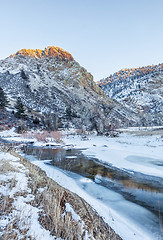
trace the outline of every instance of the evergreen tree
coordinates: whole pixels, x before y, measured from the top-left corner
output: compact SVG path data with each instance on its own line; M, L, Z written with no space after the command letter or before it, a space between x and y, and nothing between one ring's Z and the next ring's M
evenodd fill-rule
M8 101L6 96L2 88L0 86L0 108L4 109L8 104Z
M16 117L20 118L24 118L26 116L25 113L24 105L23 104L20 97L19 98L18 96L17 101L15 105L16 111L17 109L15 116L16 114Z
M68 106L66 109L66 114L69 120L70 119L71 120L73 118L77 118L78 117L76 113L72 110L71 106Z
M28 77L22 68L21 73L21 77L26 80L27 78L28 80Z
M71 120L72 114L71 105L70 107L69 105L66 109L66 114L69 120L70 118Z

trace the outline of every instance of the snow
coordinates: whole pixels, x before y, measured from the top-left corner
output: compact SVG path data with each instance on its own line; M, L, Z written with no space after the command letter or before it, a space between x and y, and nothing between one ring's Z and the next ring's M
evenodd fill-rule
M50 237L50 232L41 227L41 226L38 220L39 216L39 212L40 210L38 208L34 207L29 204L26 203L26 198L19 196L14 203L14 205L16 209L14 212L14 216L20 218L20 221L21 225L19 226L21 230L22 230L28 226L29 226L29 229L27 233L27 236L31 236L34 239L43 240L47 239L48 240L52 240L56 239L55 237L51 236Z
M2 160L6 160L6 159L10 161L14 162L18 161L18 158L14 156L11 155L11 154L3 152L0 151L0 159Z
M28 180L25 174L26 173L15 173L15 177L16 185L10 192L9 195L10 197L14 197L14 194L18 192L28 192L30 193L31 191L28 187Z
M148 175L152 176L163 177L163 139L159 136L138 136L122 133L119 137L115 138L111 138L102 136L89 136L89 139L82 140L80 136L69 136L64 138L64 142L68 145L72 145L76 148L80 148L85 155L96 158L101 161L112 165L115 167L131 172L139 172ZM158 163L160 163L158 167Z
M46 141L39 141L35 138L34 134L36 133L40 133L40 131L36 131L30 132L29 130L29 137L27 131L26 135L17 134L15 131L15 128L12 128L12 129L0 132L0 137L8 141L18 142L33 143L33 146L41 147L52 146L57 147L62 145L58 143L55 142L57 141L53 138L48 137L44 140ZM33 133L33 137L32 135Z
M55 146L53 147L58 147L62 145L58 143L57 144L55 140L50 141L46 142L40 141L39 142L35 140L34 144L32 145L35 146L40 147L53 146L51 147Z
M77 156L66 156L67 159L72 159L77 158Z
M7 186L0 185L0 193L7 196L7 195L11 198L13 198L15 193L20 192L31 192L29 188L28 187L28 178L27 178L25 173L28 171L24 169L23 165L17 162L15 163L15 157L14 157L9 154L4 154L0 153L0 159L2 159L1 157L3 156L4 161L5 159L6 158L7 160L14 161L9 163L14 166L15 169L21 169L22 172L10 172L9 174L3 175L1 174L0 184L3 181L7 181L12 180L16 182L16 184L13 188L9 190L9 184L5 185ZM10 158L8 157L9 155L10 157ZM4 157L5 155L5 158Z
M3 131L0 132L0 137L6 138L9 137L17 137L20 135L15 132L15 128L14 127L9 130Z
M77 222L81 220L80 216L77 214L75 212L71 205L68 203L67 204L66 202L65 207L66 205L65 212L71 212L72 216L73 219Z
M163 129L163 126L152 126L148 127L133 127L123 128L117 129L122 132L128 131L126 132L139 131L141 130L142 131L152 130L156 130Z
M7 215L1 215L0 224L1 228L0 237L1 239L1 234L3 234L3 229L10 223L15 219L17 219L18 227L22 230L27 229L26 237L38 240L61 240L61 238L56 239L56 237L50 235L50 232L43 228L38 221L39 217L39 212L42 210L32 206L29 202L34 199L34 195L31 194L31 190L28 187L28 182L29 178L25 175L28 171L19 161L20 159L15 157L8 153L0 152L0 160L2 164L7 162L16 169L13 171L8 171L8 173L0 172L0 196L8 196L14 199L13 206L13 210ZM10 182L14 180L16 184L11 189ZM15 229L18 235L18 239L22 239L23 236ZM3 180L6 184L2 185ZM23 195L25 192L25 198ZM21 196L18 194L21 193Z

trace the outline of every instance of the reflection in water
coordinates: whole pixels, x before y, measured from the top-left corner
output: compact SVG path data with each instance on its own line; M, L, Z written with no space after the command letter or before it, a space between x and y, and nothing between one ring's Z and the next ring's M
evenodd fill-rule
M26 146L23 150L28 155L32 155L36 156L39 160L51 160L50 164L54 165L65 170L71 171L91 179L95 181L96 183L120 193L128 200L134 202L147 208L158 215L158 212L162 218L163 216L163 184L161 188L157 181L152 181L151 177L147 178L146 179L135 174L130 174L125 172L121 170L116 169L108 165L103 164L96 159L86 157L82 154L80 150L75 149L71 149L67 150L63 148L51 149L53 148L39 148L30 146Z

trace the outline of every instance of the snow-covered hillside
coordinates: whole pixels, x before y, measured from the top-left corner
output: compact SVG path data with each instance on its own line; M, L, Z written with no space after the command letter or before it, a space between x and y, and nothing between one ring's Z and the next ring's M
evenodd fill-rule
M133 69L124 69L98 82L98 84L109 97L118 101L122 103L127 107L135 112L141 119L142 125L163 125L163 63L158 65L145 67Z
M105 95L93 80L93 76L77 63L69 53L57 47L47 47L44 51L39 49L33 50L28 50L24 49L19 51L15 54L5 59L0 61L0 85L4 90L11 102L14 103L18 96L21 97L23 104L27 107L28 111L34 111L40 114L40 117L43 116L46 123L52 125L51 128L56 128L61 126L92 130L94 129L100 133L107 131L114 126L118 126L138 125L138 119L134 111L129 110L118 103L105 96Z

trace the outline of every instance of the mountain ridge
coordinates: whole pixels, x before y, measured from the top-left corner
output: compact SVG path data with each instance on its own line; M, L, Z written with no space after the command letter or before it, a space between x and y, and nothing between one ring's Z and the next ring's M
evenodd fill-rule
M117 100L128 108L132 110L139 116L143 119L142 125L163 125L163 64L159 64L155 65L138 68L127 69L123 69L96 83L105 93L108 96L112 99Z
M101 80L96 82L98 86L99 85L101 87L104 85L111 83L113 81L119 80L118 81L124 80L128 78L132 80L136 78L141 78L143 76L154 73L161 71L163 71L163 63L161 63L157 65L151 65L135 68L125 68L118 71L113 74L111 74L107 77L102 79Z
M42 115L44 123L52 128L65 127L72 127L80 129L95 130L99 133L102 133L115 127L137 125L139 120L134 112L125 108L120 104L106 96L93 80L93 76L77 62L71 58L70 59L59 57L40 57L42 58L28 56L21 54L17 54L0 61L0 85L8 96L11 102L15 102L18 96L21 97L23 103L29 111L35 111Z

